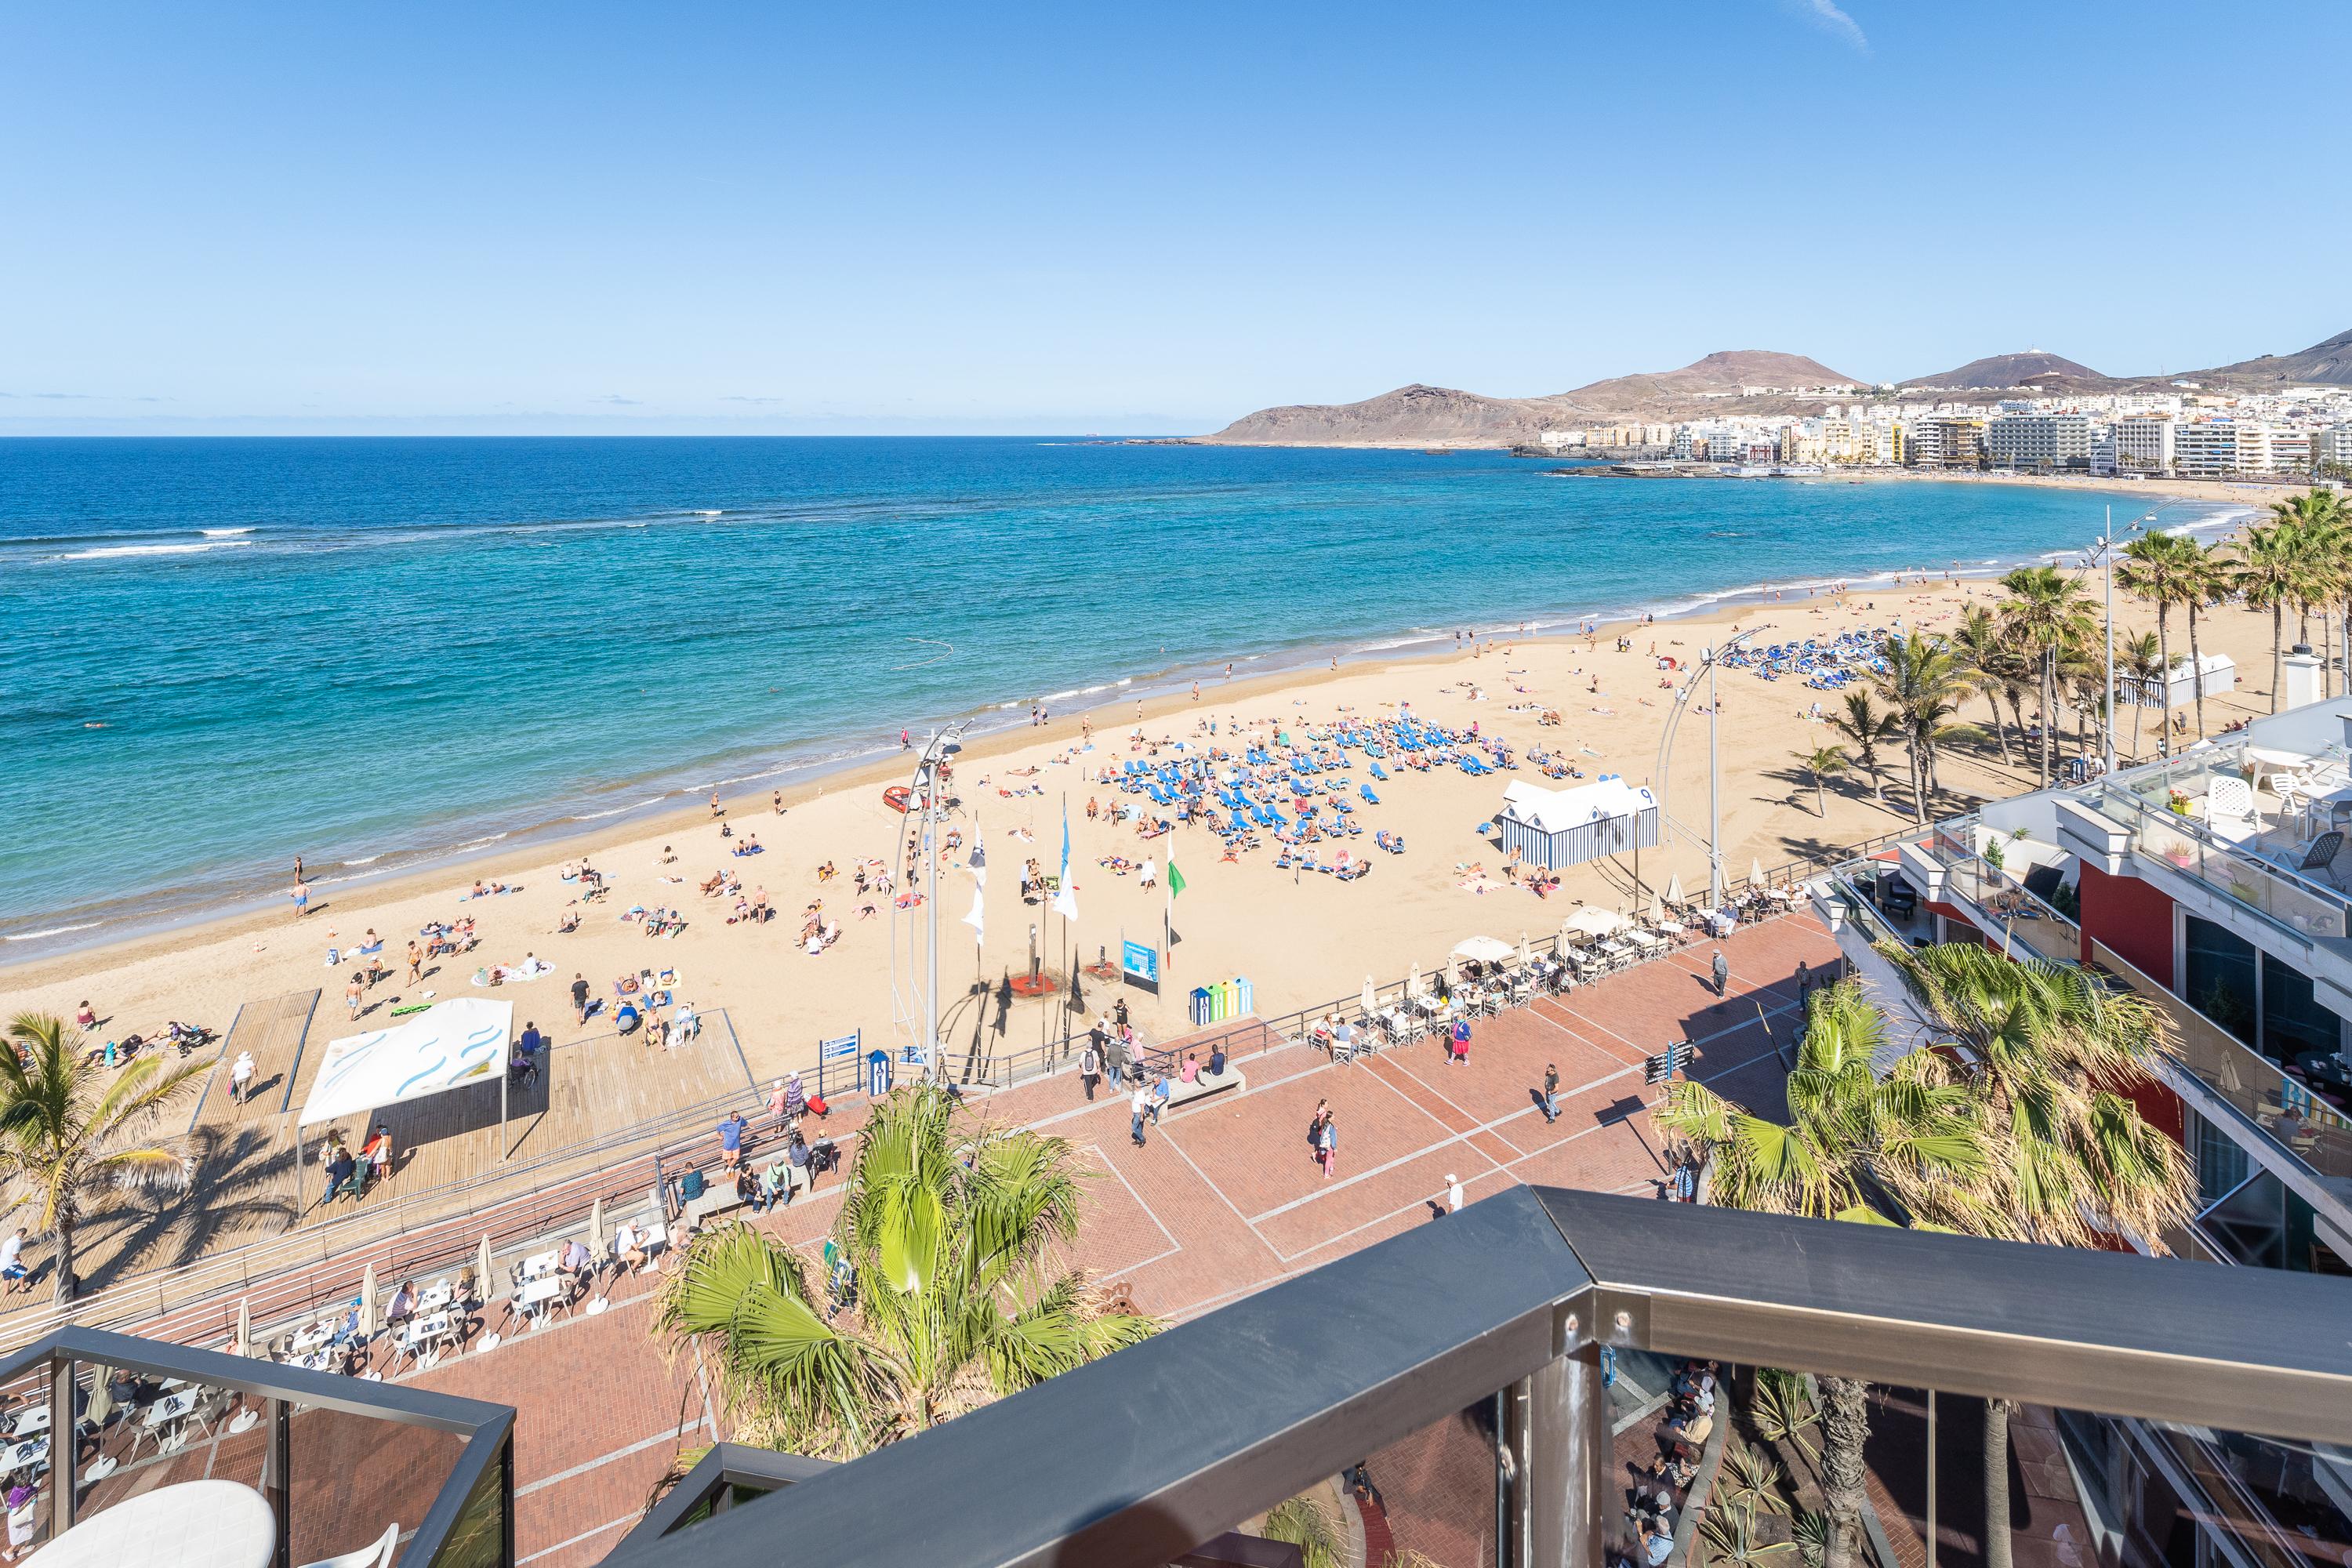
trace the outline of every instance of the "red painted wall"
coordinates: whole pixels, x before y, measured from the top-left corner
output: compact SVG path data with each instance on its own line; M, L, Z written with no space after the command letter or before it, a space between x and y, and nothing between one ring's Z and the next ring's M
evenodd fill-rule
M2142 1079L2124 1089L2123 1093L2136 1106L2144 1121L2177 1143L2185 1147L2185 1121L2183 1102L2170 1089L2152 1079Z
M2110 950L2169 990L2176 985L2173 964L2174 900L2139 878L2109 875L2087 862L2081 867L2079 887L2082 929L2088 939Z

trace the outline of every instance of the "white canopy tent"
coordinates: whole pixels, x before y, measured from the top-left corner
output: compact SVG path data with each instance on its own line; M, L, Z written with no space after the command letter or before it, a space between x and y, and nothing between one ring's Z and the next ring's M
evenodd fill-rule
M356 1115L486 1080L491 1074L503 1074L511 1031L511 1002L462 998L440 1003L393 1027L331 1041L297 1124L301 1127Z
M1478 935L1467 938L1455 945L1452 952L1454 957L1484 963L1509 962L1516 951L1507 943L1490 937Z
M303 1128L355 1115L373 1116L386 1107L484 1082L495 1075L499 1087L500 1158L509 1153L506 1134L509 1076L506 1070L512 1031L513 1003L477 998L444 1001L393 1027L330 1041L295 1127L298 1141Z

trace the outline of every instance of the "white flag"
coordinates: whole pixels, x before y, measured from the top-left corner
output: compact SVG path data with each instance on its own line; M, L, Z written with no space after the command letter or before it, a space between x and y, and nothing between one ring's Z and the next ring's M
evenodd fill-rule
M976 941L984 941L984 916L982 889L975 887L972 907L962 921L975 930Z
M1051 907L1067 921L1074 921L1078 918L1071 870L1071 848L1066 804L1065 803L1058 890Z

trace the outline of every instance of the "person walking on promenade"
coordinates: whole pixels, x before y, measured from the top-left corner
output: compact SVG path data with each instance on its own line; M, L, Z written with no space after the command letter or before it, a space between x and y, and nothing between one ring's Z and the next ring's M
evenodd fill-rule
M1459 1016L1454 1022L1451 1028L1448 1065L1467 1065L1471 1037L1471 1026L1467 1016Z
M1312 1158L1320 1161L1321 1139L1322 1129L1331 1115L1327 1099L1319 1099L1311 1117L1306 1139Z
M1082 1055L1079 1066L1081 1079L1087 1100L1091 1102L1095 1100L1101 1077L1102 1064L1102 1052L1091 1037Z
M1722 949L1718 946L1714 952L1711 963L1711 969L1715 989L1719 997L1727 995L1729 969L1727 959Z
M1146 1147L1144 1124L1150 1105L1150 1093L1148 1088L1139 1085L1133 1091L1130 1100L1130 1131L1133 1146L1139 1148Z
M1318 1158L1322 1169L1324 1179L1328 1181L1333 1175L1336 1164L1336 1116L1327 1115L1322 1123L1318 1141Z
M1559 1078L1556 1064L1547 1063L1542 1086L1543 1112L1548 1124L1556 1122L1558 1116L1558 1099Z
M589 1015L590 987L583 973L576 972L571 993L580 1024L584 1025Z

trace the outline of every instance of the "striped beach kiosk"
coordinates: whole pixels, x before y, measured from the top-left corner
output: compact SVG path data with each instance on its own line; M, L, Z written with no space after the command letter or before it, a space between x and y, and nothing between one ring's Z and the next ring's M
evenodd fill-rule
M1658 807L1650 788L1628 785L1618 775L1607 775L1591 783L1563 791L1547 789L1530 783L1514 782L1505 788L1503 807L1495 819L1505 852L1517 851L1521 864L1558 870L1569 866L1656 845L1659 841Z

